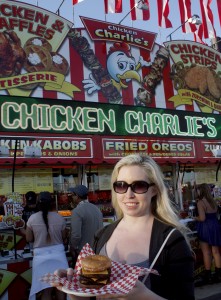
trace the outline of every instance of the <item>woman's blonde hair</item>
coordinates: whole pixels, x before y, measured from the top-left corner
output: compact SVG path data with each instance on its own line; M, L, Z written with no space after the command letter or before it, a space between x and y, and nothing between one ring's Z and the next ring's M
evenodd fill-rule
M115 191L113 189L113 184L117 179L120 169L124 166L129 166L134 165L142 167L145 171L149 180L147 181L150 183L154 183L157 191L157 195L152 198L151 203L152 214L153 214L155 218L165 223L174 226L184 233L188 230L184 225L179 222L178 214L175 210L169 198L167 189L164 182L164 177L162 172L160 168L156 162L152 158L148 156L144 156L137 154L133 154L124 157L116 164L113 170L111 179L112 193L112 204L116 212L118 218L123 218L123 213L118 203Z

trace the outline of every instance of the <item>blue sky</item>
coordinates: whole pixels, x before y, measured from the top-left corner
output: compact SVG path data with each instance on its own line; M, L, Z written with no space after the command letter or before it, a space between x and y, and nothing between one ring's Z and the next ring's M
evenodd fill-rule
M51 11L56 12L59 6L63 1L63 3L60 9L60 15L65 18L69 20L74 22L75 27L83 27L79 16L84 16L96 19L114 23L119 23L122 18L130 11L129 0L123 0L123 9L124 9L122 14L104 14L104 0L85 0L81 2L73 7L72 0L50 0L24 0L19 2L24 2L35 5L38 3L38 6L47 9ZM169 18L173 24L173 28L168 29L160 28L158 27L157 6L157 0L149 0L150 5L150 9L151 19L147 21L134 21L132 22L129 14L126 18L122 23L123 25L153 32L157 32L157 43L162 44L166 41L166 37L174 30L181 25L180 22L180 17L179 13L178 0L170 0L170 14ZM216 4L216 0L212 0L212 6L211 6L214 16L214 22L217 36L221 36L221 28L217 12ZM171 36L175 39L193 40L193 34L184 34L180 28L178 31ZM200 15L199 0L192 0L192 13ZM210 40L205 40L206 43L210 45Z

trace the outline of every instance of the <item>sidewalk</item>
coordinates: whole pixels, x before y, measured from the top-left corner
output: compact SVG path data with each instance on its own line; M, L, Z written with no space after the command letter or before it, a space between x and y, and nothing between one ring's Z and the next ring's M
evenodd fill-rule
M201 287L196 287L195 290L195 300L221 300L221 283L217 283L219 284L215 284L205 285Z

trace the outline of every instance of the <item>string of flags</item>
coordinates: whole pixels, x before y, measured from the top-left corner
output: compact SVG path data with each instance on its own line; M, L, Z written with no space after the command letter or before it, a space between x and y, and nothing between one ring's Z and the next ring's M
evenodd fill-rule
M211 38L210 39L216 38L216 31L214 27L214 18L213 13L211 8L211 4L213 0L177 0L179 9L180 21L182 25L182 33L194 33L194 40L204 44L203 39ZM151 19L156 17L155 14L151 13L151 1L157 1L158 26L164 28L173 28L172 20L169 19L169 15L172 8L174 2L169 0L129 0L130 8L130 14L131 20L142 20L147 21ZM119 13L123 13L124 9L123 4L123 0L104 0L104 14ZM200 11L201 24L197 25L190 22L184 22L189 19L190 19L193 14L191 10L191 2L199 1ZM216 0L217 11L218 13L220 25L221 25L221 0ZM72 0L74 5L75 5L85 0ZM140 10L141 6L145 6L145 9L141 9Z

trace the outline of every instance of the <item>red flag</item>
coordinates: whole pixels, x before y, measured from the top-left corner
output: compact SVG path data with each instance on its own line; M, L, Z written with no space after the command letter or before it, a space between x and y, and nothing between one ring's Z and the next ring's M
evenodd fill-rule
M199 42L199 43L207 45L206 44L202 39L203 37L203 24L202 24L198 26L198 28L194 33L194 41Z
M150 18L149 1L150 0L130 0L131 15L131 19L134 20L149 20ZM144 5L149 9L141 9L142 5Z
M180 15L182 27L182 31L185 33L195 32L197 30L196 25L192 24L189 22L187 21L192 17L191 6L191 0L179 0L179 5Z
M106 14L111 13L122 13L122 0L104 0L105 10L105 12Z
M203 30L204 34L204 38L215 38L216 36L216 34L214 26L213 15L212 11L210 7L212 0L200 0L200 5L202 18Z
M84 0L71 0L73 1L73 5L77 4L83 1Z
M217 0L218 16L219 16L220 26L221 24L221 0Z
M169 12L170 12L169 5L169 0L159 0L157 1L158 9L158 25L161 27L167 28L171 28L172 27L172 23L171 22L168 18Z

